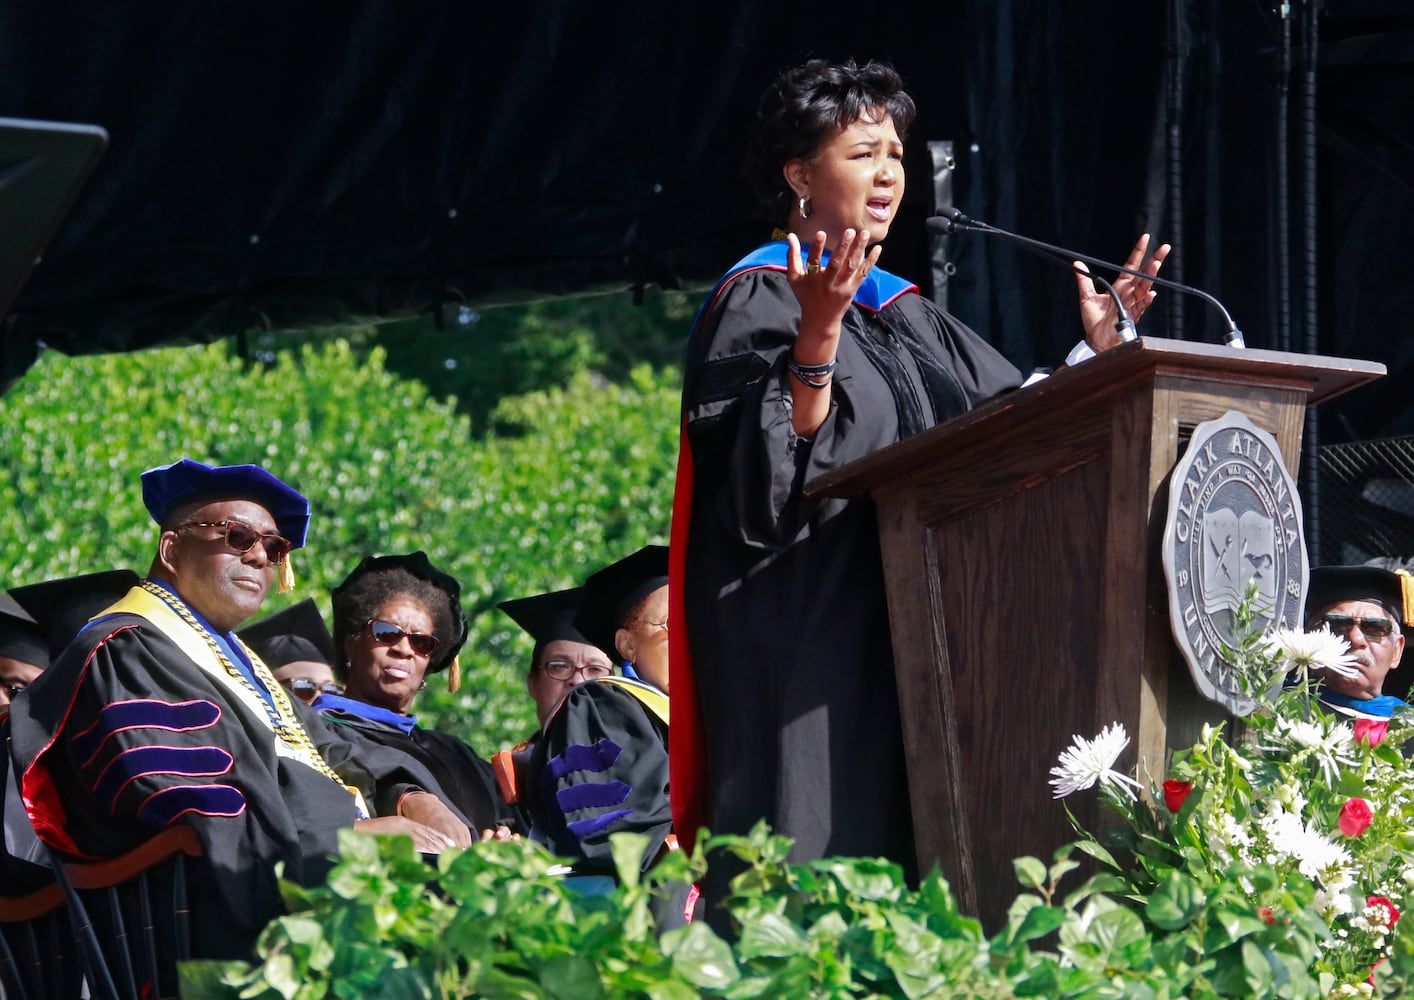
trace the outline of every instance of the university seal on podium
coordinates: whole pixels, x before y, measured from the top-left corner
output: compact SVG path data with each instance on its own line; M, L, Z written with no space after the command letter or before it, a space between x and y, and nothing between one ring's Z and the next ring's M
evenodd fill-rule
M1247 715L1255 705L1241 690L1231 656L1237 641L1234 612L1250 589L1253 594L1253 626L1263 631L1271 627L1299 628L1308 573L1299 500L1294 481L1284 465L1276 441L1239 412L1229 411L1222 418L1197 425L1186 451L1173 470L1169 490L1169 508L1163 531L1162 554L1173 633L1200 693L1238 715Z

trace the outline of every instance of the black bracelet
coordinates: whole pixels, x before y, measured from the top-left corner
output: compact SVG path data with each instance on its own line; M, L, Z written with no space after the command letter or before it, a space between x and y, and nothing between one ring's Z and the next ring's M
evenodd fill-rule
M809 387L817 389L824 389L830 384L834 372L839 364L837 358L823 364L809 365L802 365L795 361L792 355L787 358L787 368L800 382Z

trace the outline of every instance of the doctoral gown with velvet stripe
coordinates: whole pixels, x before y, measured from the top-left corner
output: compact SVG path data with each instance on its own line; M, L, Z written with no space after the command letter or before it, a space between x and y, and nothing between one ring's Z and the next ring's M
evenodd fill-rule
M667 701L655 687L621 678L588 681L570 689L547 719L532 752L529 770L532 783L530 803L536 826L555 853L574 859L577 874L614 875L609 838L616 832L642 833L650 838L641 860L644 871L652 864L672 831L667 750L668 724L632 692L644 688L649 699Z
M90 624L12 707L13 752L22 770L25 802L41 838L67 856L80 859L110 858L126 852L176 821L196 828L207 856L192 866L193 954L197 957L245 956L264 923L283 911L274 868L283 862L284 877L308 885L323 879L337 850L337 831L356 822L356 799L349 789L309 765L278 752L270 721L196 664L170 636L138 614L112 614ZM319 755L378 812L392 812L401 794L436 784L426 770L405 755L372 745L356 747L331 733L320 717L297 699L289 699Z
M828 416L811 441L794 434L786 362L798 330L800 310L784 273L785 243L762 247L727 274L703 307L688 344L683 403L683 439L674 509L671 597L678 605L670 620L672 687L678 710L671 750L678 835L687 839L702 821L715 833L745 834L761 818L794 840L796 861L835 855L882 855L913 869L914 855L904 756L875 509L871 501L805 497L802 487L813 478L936 424L1020 383L1020 373L980 338L901 279L875 268L844 316ZM944 567L944 573L966 573L966 567Z

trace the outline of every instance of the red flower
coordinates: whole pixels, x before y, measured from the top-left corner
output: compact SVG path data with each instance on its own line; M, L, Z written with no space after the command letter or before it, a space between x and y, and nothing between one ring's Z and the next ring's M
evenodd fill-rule
M1181 808L1187 797L1194 787L1192 783L1171 779L1163 782L1164 801L1169 811L1176 814Z
M1269 925L1275 924L1275 918L1271 907L1264 907L1259 910L1259 915L1264 922Z
M1360 718L1355 721L1354 726L1355 739L1357 743L1364 741L1371 747L1378 746L1386 737L1388 726L1388 721Z
M1346 837L1356 837L1363 833L1370 825L1374 815L1368 803L1364 799L1353 797L1346 801L1340 810L1338 824L1341 831Z
M1390 899L1385 897L1372 895L1367 897L1367 907L1382 907L1386 912L1384 923L1386 927L1392 928L1400 917L1400 912Z

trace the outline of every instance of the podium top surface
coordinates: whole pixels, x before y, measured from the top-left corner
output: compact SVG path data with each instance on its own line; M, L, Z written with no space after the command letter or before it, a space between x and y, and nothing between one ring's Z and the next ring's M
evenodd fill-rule
M1080 400L1090 400L1166 374L1223 382L1283 387L1306 393L1307 405L1318 404L1383 376L1387 369L1379 362L1272 351L1236 349L1221 345L1152 338L1140 338L1106 351L1076 367L1067 367L1033 385L996 397L975 409L809 481L806 494L846 497L864 495L893 471L911 465L916 458L942 446L944 442L1015 411L1044 412L1060 411Z

